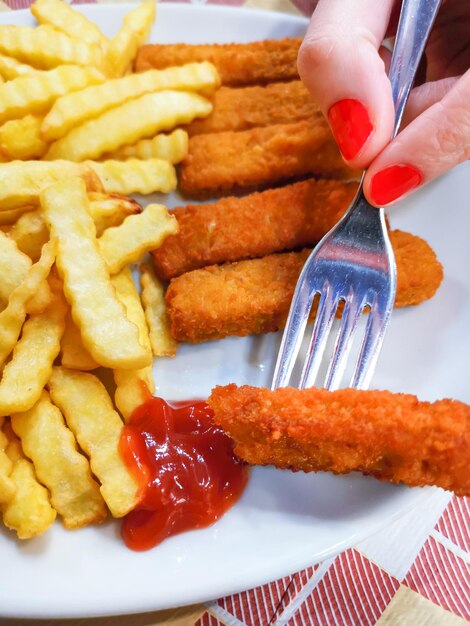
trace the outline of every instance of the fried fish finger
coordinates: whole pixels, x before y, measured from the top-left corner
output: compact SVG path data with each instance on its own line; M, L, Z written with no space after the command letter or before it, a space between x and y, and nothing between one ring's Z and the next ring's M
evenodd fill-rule
M265 84L271 82L298 79L297 56L302 38L284 38L282 39L272 39L242 44L152 44L143 46L138 52L135 63L135 69L139 72L151 69L163 69L167 67L182 65L190 62L209 61L214 64L220 75L223 84L234 86L256 84Z
M284 326L298 276L309 253L307 249L303 251L271 255L258 259L247 260L220 266L216 265L186 273L172 280L166 293L166 301L171 333L176 341L196 343L228 336L242 336L276 331ZM398 279L395 306L400 307L417 304L432 297L442 281L443 270L432 249L423 239L402 231L397 230L389 232L396 259Z
M152 252L158 277L166 280L195 269L209 265L265 256L272 253L309 246L318 242L340 218L351 202L357 189L357 184L340 181L312 179L276 189L272 189L238 198L230 197L205 205L189 205L177 208L172 213L178 221L179 234L168 236L160 248Z
M446 399L431 403L418 401L416 396L385 391L338 390L281 388L274 391L246 386L229 385L214 389L208 401L215 413L214 420L236 441L235 454L249 463L259 465L273 465L298 471L327 471L342 475L356 470L386 481L414 486L436 485L462 496L470 494L470 474L467 469L470 450L470 406L458 401Z
M195 120L188 125L186 129L190 135L230 131L237 131L246 130L250 128L289 123L309 118L320 118L322 114L313 101L311 96L301 81L297 80L288 82L272 83L265 86L254 86L238 88L222 87L217 90L212 99L214 108L208 118Z
M273 185L280 182L313 175L328 178L354 178L360 173L348 167L343 160L326 122L323 118L305 120L290 124L281 124L235 132L230 131L205 135L197 135L190 138L188 155L182 162L180 172L180 184L183 194L192 197L216 197L233 191L246 190Z

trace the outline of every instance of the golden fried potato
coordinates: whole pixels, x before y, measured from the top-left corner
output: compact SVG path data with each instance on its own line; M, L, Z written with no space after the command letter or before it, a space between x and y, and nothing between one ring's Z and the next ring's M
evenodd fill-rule
M188 153L188 136L187 132L181 129L177 129L169 134L160 134L151 139L143 139L132 145L122 147L115 152L108 155L103 155L102 160L112 159L119 160L126 160L130 158L144 159L150 159L154 158L166 160L173 164L179 163L185 158Z
M90 44L95 44L106 47L109 41L101 32L97 25L93 23L63 0L35 0L30 7L31 12L40 24L46 24L52 26L70 37L83 41Z
M13 290L23 282L31 265L31 261L28 256L19 250L14 240L11 236L0 231L0 305L4 306L6 305ZM49 305L51 298L51 294L47 284L44 280L42 283L37 286L35 293L30 294L30 298L27 305L27 310L34 313L41 312Z
M31 73L17 78L0 85L0 123L32 113L40 113L46 111L56 98L69 92L86 87L91 84L102 82L103 77L96 69L71 65L64 65L49 71Z
M41 72L38 70L29 65L21 63L21 62L14 58L0 54L0 72L3 77L8 81L12 80L16 78L37 72Z
M155 18L156 6L156 0L148 0L143 2L124 17L124 22L122 27L111 41L107 55L107 64L108 70L112 76L122 76L128 68L133 62L138 50L146 41L149 35Z
M160 246L167 236L178 233L178 224L175 218L168 211L165 206L156 204L149 204L141 214L128 216L120 226L107 229L98 240L100 252L105 261L110 274L114 274L120 271L126 265L139 261L147 252Z
M106 229L111 227L120 225L127 216L138 214L142 212L142 207L138 202L124 195L117 193L105 194L101 193L90 193L89 198L90 202L89 209L95 225L97 237L101 236Z
M40 137L40 128L44 117L30 114L18 119L11 120L0 126L0 149L5 156L10 160L20 159L21 160L38 159L42 157L47 151L49 144Z
M0 366L4 364L7 358L13 349L19 337L27 312L27 306L32 296L36 293L38 288L48 275L55 259L56 248L54 240L44 245L41 257L37 263L28 269L23 281L13 290L9 298L7 307L0 314Z
M51 236L57 239L58 246L56 263L64 283L64 291L71 306L74 320L80 329L83 343L97 363L106 367L128 369L138 368L149 364L148 356L138 341L138 329L126 318L123 306L116 298L105 263L99 252L94 223L89 213L85 184L79 179L72 179L49 187L41 193L41 204L44 218L50 229Z
M52 524L56 517L56 512L51 505L49 491L38 482L32 463L26 459L23 453L20 442L10 427L7 432L8 436L4 435L8 443L7 454L12 467L10 478L14 486L14 495L2 508L4 525L16 532L19 539L29 539L45 532Z
M14 432L20 437L24 452L33 462L38 479L50 490L52 506L63 518L64 527L71 529L101 522L106 516L106 508L100 492L98 483L93 479L87 459L78 451L74 436L66 426L60 410L51 403L48 393L43 391L39 400L29 411L12 415L11 421Z
M0 210L0 225L3 231L8 233L11 227L24 213L29 211L34 210L34 207L26 206L18 209L5 210L5 211Z
M68 426L75 435L80 446L89 457L92 471L101 483L100 491L113 516L122 517L134 508L139 500L139 486L125 464L119 452L119 445L123 424L122 420L114 409L110 398L103 384L94 375L55 366L48 385L53 403L62 411Z
M51 141L59 139L87 120L97 117L108 110L145 94L166 90L187 91L195 91L205 95L211 95L218 86L220 81L216 69L210 62L192 63L179 67L173 67L162 70L152 70L137 74L133 74L117 79L105 81L101 84L90 86L59 97L53 104L50 110L45 116L41 129L41 135L44 140Z
M53 28L43 26L36 28L12 25L0 25L0 50L3 54L10 55L19 60L40 69L49 69L64 64L72 64L82 66L93 66L100 68L103 64L103 54L99 46L90 45L85 42L70 37Z
M176 171L173 165L167 161L159 159L140 160L136 159L129 159L125 161L109 160L101 162L87 161L83 164L94 171L101 181L106 192L124 194L139 193L145 195L156 192L167 193L175 190L177 185Z
M188 123L197 117L205 117L213 110L210 101L196 93L179 91L161 91L156 93L149 93L126 102L102 113L97 117L86 121L69 131L69 133L51 145L44 158L48 160L65 159L77 162L101 157L105 153L112 152L125 145L133 144L145 137L152 137L162 131L169 130L181 124ZM0 85L0 93L5 87Z
M27 411L37 402L46 383L49 379L53 364L60 350L60 340L64 331L66 304L56 295L49 308L41 314L30 316L23 326L21 337L13 350L12 359L5 365L0 383L0 415L4 416L14 412Z
M178 344L173 338L170 333L168 319L165 302L165 295L163 285L155 275L154 271L149 265L143 264L141 268L142 303L143 303L145 314L150 333L150 339L152 347L152 351L155 356L168 356L172 357L176 355Z
M0 508L10 501L13 497L15 493L15 484L11 477L11 473L13 465L6 451L9 443L8 439L2 429L4 418L0 416Z
M45 187L69 177L80 176L85 182L89 192L99 192L103 190L98 175L90 168L82 164L60 161L50 163L38 161L15 161L10 163L0 164L0 212L16 209L30 210L39 205L39 194Z
M152 364L146 367L134 370L114 370L114 378L116 385L114 403L126 422L130 418L134 410L152 395L155 390L152 369ZM127 267L110 278L117 296L124 305L128 319L139 328L139 341L151 356L151 347L148 329L141 301L131 274L131 270Z
M69 310L65 319L65 329L61 341L61 354L60 359L63 366L68 368L86 371L98 368L99 366L83 345L79 328L75 324Z
M26 255L20 252L14 240L7 234L0 232L0 304L3 308L8 301L8 299L13 290L23 281L27 272L31 265L30 261Z
M49 240L49 230L43 219L40 210L23 213L12 227L9 233L10 238L15 242L19 250L35 262L40 256L43 245Z

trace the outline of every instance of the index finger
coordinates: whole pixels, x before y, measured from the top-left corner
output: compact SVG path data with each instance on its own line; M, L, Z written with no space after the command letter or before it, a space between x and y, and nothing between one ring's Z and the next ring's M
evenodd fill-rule
M390 140L393 126L394 110L390 84L381 58L378 51L386 32L395 0L383 0L379 3L375 0L319 0L318 4L299 52L298 65L301 78L329 121L333 133L344 158L354 167L366 167Z

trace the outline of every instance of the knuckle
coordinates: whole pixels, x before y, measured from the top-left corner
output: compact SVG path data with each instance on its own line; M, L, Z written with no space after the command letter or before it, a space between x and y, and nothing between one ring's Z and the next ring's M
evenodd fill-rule
M436 116L434 110L432 116L425 112L423 113L424 119L428 118L426 124L428 135L430 138L430 152L435 158L437 154L441 161L448 162L450 165L462 162L470 158L470 112L467 107L462 108L459 114L454 108L451 117L439 102L437 106L441 109L439 116Z
M333 60L337 57L338 41L336 36L325 32L319 32L305 38L300 48L298 58L298 68L300 76L304 78L307 74L311 76L314 72L323 71L331 65Z

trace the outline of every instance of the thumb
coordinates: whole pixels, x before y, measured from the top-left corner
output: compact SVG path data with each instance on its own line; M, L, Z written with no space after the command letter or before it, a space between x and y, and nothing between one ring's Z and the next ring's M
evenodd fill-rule
M334 136L345 160L353 167L365 168L387 144L392 133L394 117L394 109L390 85L383 61L378 52L388 25L393 0L319 0L308 30L299 52L298 65L300 75L306 86L328 120Z
M368 200L375 206L386 206L405 196L413 190L449 170L454 166L470 158L470 109L467 105L470 101L470 69L454 85L441 100L427 109L407 126L383 151L369 167L364 180L364 192Z

